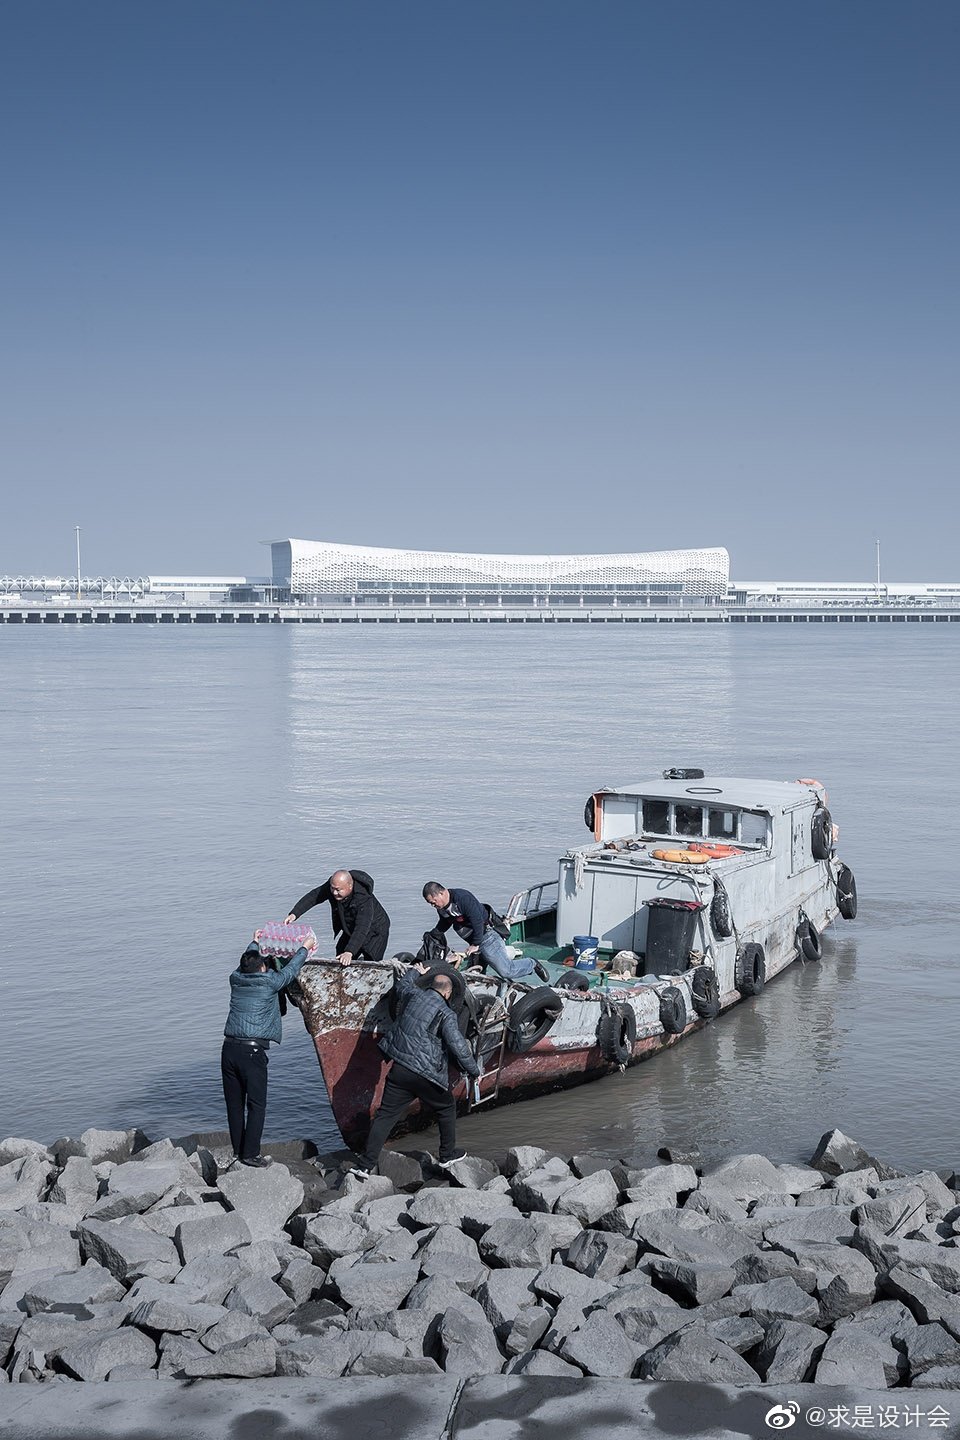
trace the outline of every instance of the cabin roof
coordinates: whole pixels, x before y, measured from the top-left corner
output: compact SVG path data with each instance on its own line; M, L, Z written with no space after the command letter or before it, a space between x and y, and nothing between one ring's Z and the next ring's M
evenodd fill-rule
M765 811L790 808L818 793L814 788L796 781L777 781L739 777L720 777L708 775L701 779L665 781L661 775L629 784L607 787L603 793L704 804L719 808L724 806Z

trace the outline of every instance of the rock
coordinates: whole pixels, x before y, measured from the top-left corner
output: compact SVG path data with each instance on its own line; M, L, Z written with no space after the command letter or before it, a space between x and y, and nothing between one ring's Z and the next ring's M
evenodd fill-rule
M688 1222L696 1218L681 1210L671 1216L661 1215L637 1221L630 1236L639 1243L641 1253L653 1251L675 1259L708 1264L734 1264L744 1256L755 1252L756 1246L732 1225L708 1222L699 1229L691 1229Z
M681 1295L695 1305L702 1305L718 1299L730 1292L736 1281L734 1269L729 1266L706 1264L675 1260L664 1257L653 1256L650 1261L652 1274L668 1292Z
M548 1213L552 1211L563 1194L580 1183L565 1166L563 1173L558 1173L556 1168L544 1166L525 1175L515 1177L510 1183L510 1189L517 1208L526 1212Z
M322 1213L316 1215L300 1216L291 1226L294 1238L318 1265L328 1268L333 1260L362 1249L366 1240L366 1233L361 1226L345 1216Z
M785 1319L776 1319L767 1326L763 1340L755 1355L754 1364L767 1384L802 1383L806 1381L820 1355L828 1337L826 1331L804 1323Z
M500 1175L498 1167L490 1160L468 1155L463 1160L455 1162L446 1169L445 1173L456 1185L466 1188L479 1189Z
M838 1328L828 1339L816 1368L813 1382L818 1385L842 1385L874 1390L887 1388L888 1383L883 1361L884 1342L869 1332L851 1323Z
M173 1238L179 1225L186 1222L191 1223L196 1220L211 1218L223 1218L226 1213L220 1202L200 1202L187 1205L174 1203L162 1208L153 1207L151 1210L139 1217L139 1224L153 1233Z
M341 1309L331 1301L324 1299L316 1299L301 1304L292 1312L280 1326L274 1327L274 1333L278 1335L280 1330L292 1332L294 1337L308 1335L318 1336L337 1329L347 1329L347 1318Z
M576 1366L547 1351L532 1350L511 1361L506 1367L506 1373L515 1374L531 1377L543 1376L550 1377L582 1377L582 1371Z
M404 1255L395 1257L410 1260L416 1253L422 1276L442 1275L453 1280L460 1288L469 1293L484 1279L488 1272L479 1255L476 1242L459 1230L451 1226L439 1226L418 1253L414 1236L406 1231L397 1232L396 1237L384 1237L384 1244L398 1237L411 1247ZM368 1262L376 1258L376 1248L367 1255Z
M630 1201L657 1199L660 1203L660 1208L675 1207L679 1202L679 1196L696 1190L698 1186L698 1177L694 1167L683 1164L670 1164L628 1171L624 1188Z
M0 1165L5 1165L13 1161L30 1158L42 1161L48 1166L53 1162L54 1157L51 1151L41 1144L33 1140L17 1137L7 1137L0 1141Z
M510 1183L508 1179L499 1174L482 1186L484 1190L505 1195L510 1194Z
M59 1361L79 1379L87 1381L102 1380L115 1368L126 1364L150 1369L157 1363L157 1350L154 1342L137 1329L126 1327L92 1336L87 1340L66 1347L59 1352Z
M294 1302L298 1306L310 1300L322 1288L325 1278L325 1272L308 1257L304 1256L288 1263L281 1272L278 1283Z
M572 1215L540 1213L530 1217L534 1224L543 1227L550 1238L551 1249L554 1254L565 1251L573 1242L582 1229L580 1221Z
M547 1225L540 1219L523 1219L519 1217L495 1219L481 1237L479 1244L479 1254L485 1263L493 1267L530 1266L544 1267L550 1264L553 1249L551 1236Z
M418 1253L417 1241L413 1233L406 1230L398 1229L391 1232L384 1232L365 1254L365 1261L371 1262L413 1259ZM462 1257L457 1257L447 1254L432 1262L429 1273L443 1273L449 1269L451 1273L454 1269L465 1278L470 1272L470 1263ZM478 1279L485 1269L477 1260L473 1271ZM461 1238L468 1239L462 1232L456 1231ZM459 1267L454 1263L459 1258ZM428 1232L417 1232L422 1235ZM437 1227L447 1229L452 1227Z
M114 1167L107 1183L107 1191L90 1210L90 1217L95 1220L107 1220L144 1212L172 1190L176 1193L183 1188L180 1167L174 1163L141 1164L135 1160ZM199 1182L195 1188L199 1195Z
M374 1200L384 1198L393 1194L393 1183L385 1176L371 1172L362 1174L354 1173L347 1173L340 1188L337 1199L325 1207L330 1214L350 1214Z
M160 1276L175 1273L180 1267L180 1258L172 1241L164 1237L158 1236L129 1220L99 1221L85 1219L78 1228L81 1251L85 1259L93 1259L110 1271L116 1279L128 1283L144 1275Z
M277 1374L321 1378L335 1378L343 1374L360 1356L385 1355L402 1358L405 1354L403 1343L387 1332L370 1332L353 1331L342 1334L308 1337L296 1342L285 1343L277 1349Z
M960 1248L895 1237L885 1237L871 1226L862 1226L857 1229L853 1242L854 1246L865 1253L878 1271L887 1270L899 1265L923 1269L932 1282L950 1294L960 1295Z
M847 1244L853 1239L856 1229L849 1210L839 1206L798 1209L787 1219L779 1219L771 1223L764 1222L762 1228L763 1237L769 1245L775 1246L791 1242L826 1245Z
M380 1174L389 1179L396 1191L411 1192L419 1189L423 1182L423 1173L420 1163L411 1156L401 1152L385 1150L381 1153L377 1168Z
M264 1274L275 1280L279 1277L283 1266L277 1255L277 1247L283 1244L278 1237L273 1244L265 1240L261 1240L238 1246L231 1251L232 1256L238 1260L246 1272L252 1274ZM293 1254L297 1254L296 1248L292 1247Z
M589 1375L611 1378L629 1378L633 1373L639 1352L613 1317L602 1310L591 1315L588 1323L568 1337L560 1351L560 1357L577 1366Z
M707 1169L703 1180L721 1186L738 1201L756 1201L760 1196L790 1193L787 1179L767 1157L757 1154L736 1155Z
M149 1380L158 1380L159 1372L155 1369L150 1369L134 1364L123 1364L110 1371L106 1377L107 1382L136 1383Z
M440 1352L444 1370L449 1375L458 1375L465 1378L501 1373L505 1360L497 1345L493 1328L486 1319L480 1319L458 1308L445 1311L439 1326Z
M76 1207L84 1206L84 1214L95 1204L98 1192L98 1182L94 1174L92 1164L86 1156L73 1156L68 1158L64 1167L51 1187L48 1198L51 1202Z
M186 1377L230 1377L251 1378L275 1375L277 1362L277 1343L268 1335L252 1335L222 1347L215 1353L187 1358L183 1366L183 1372Z
M778 1193L781 1189L786 1193L796 1197L803 1193L823 1187L826 1182L824 1174L811 1166L800 1166L789 1164L779 1164L775 1167L781 1183L774 1193Z
M705 1328L711 1336L729 1346L742 1356L754 1349L763 1341L765 1333L764 1327L751 1317L733 1316L706 1322Z
M899 1191L883 1193L860 1204L855 1214L858 1225L868 1224L876 1227L889 1237L905 1234L924 1221L926 1214L926 1197L923 1190L916 1186L911 1186Z
M936 1366L927 1371L920 1374L911 1382L913 1388L926 1388L940 1390L960 1390L960 1364L950 1366Z
M145 1147L149 1142L141 1130L116 1131L102 1130L92 1127L83 1132L78 1141L67 1140L55 1142L52 1148L58 1163L62 1163L71 1155L77 1154L85 1156L95 1165L105 1161L121 1163L129 1159L134 1152Z
M816 1289L816 1273L791 1256L780 1250L772 1250L747 1255L734 1262L735 1286L758 1284L783 1277L792 1279L805 1291L812 1294Z
M508 1197L487 1191L459 1189L424 1189L414 1196L409 1206L408 1214L414 1224L420 1226L448 1224L456 1225L472 1234L478 1234L487 1229L493 1221L506 1215L516 1217L516 1209Z
M733 1298L741 1304L743 1313L748 1313L766 1325L780 1319L797 1321L813 1325L820 1317L818 1302L798 1286L793 1279L782 1278L758 1284L738 1286L733 1292Z
M809 1162L810 1166L828 1175L835 1176L848 1171L863 1169L872 1163L871 1158L859 1143L849 1138L837 1129L833 1129L822 1136L814 1153Z
M478 1302L465 1294L454 1281L444 1277L433 1276L419 1281L411 1290L405 1301L405 1310L410 1311L423 1311L432 1319L436 1319L449 1309L459 1308L483 1318L483 1311Z
M188 1262L174 1278L173 1283L178 1289L182 1287L189 1289L198 1300L213 1304L221 1304L227 1295L248 1273L242 1263L233 1256L223 1256L210 1254L197 1257Z
M848 1246L811 1246L802 1253L802 1264L815 1272L820 1309L820 1323L828 1326L842 1317L853 1314L871 1305L876 1293L876 1273L866 1256Z
M920 1323L939 1323L960 1340L960 1297L948 1293L932 1282L924 1268L899 1264L880 1277L879 1286L885 1293L904 1302Z
M503 1345L508 1355L521 1356L534 1349L545 1334L551 1324L551 1313L546 1307L538 1305L528 1305L518 1312L503 1340Z
M595 1303L607 1295L611 1288L610 1283L602 1279L595 1279L558 1264L552 1264L539 1272L532 1283L536 1293L556 1303L572 1297L580 1306Z
M192 1359L202 1358L210 1353L196 1339L174 1333L163 1334L160 1343L160 1356L158 1370L159 1378L185 1378L184 1366Z
M610 1157L586 1153L572 1156L569 1163L574 1174L580 1179L601 1171L609 1171L617 1184L619 1192L627 1188L628 1165L618 1161L611 1161Z
M678 1381L732 1385L749 1385L757 1383L757 1373L737 1352L714 1337L694 1326L667 1336L641 1357L636 1373L639 1378L650 1381Z
M619 1189L609 1170L596 1172L576 1182L559 1196L556 1206L558 1213L571 1214L585 1225L592 1225L617 1205L619 1194Z
M227 1311L219 1320L203 1332L201 1342L204 1348L212 1353L216 1353L227 1345L235 1344L252 1336L262 1336L266 1334L257 1317L238 1311Z
M635 1266L639 1249L636 1243L617 1233L588 1229L580 1232L567 1251L565 1264L590 1277L611 1280L624 1271ZM543 1264L549 1263L549 1253Z
M250 1243L252 1236L246 1221L240 1214L224 1214L220 1216L185 1220L177 1226L174 1239L184 1265L196 1258L207 1255L224 1255L237 1247Z
M125 1293L123 1285L112 1276L110 1272L94 1261L89 1261L79 1270L38 1281L23 1293L22 1308L30 1315L49 1310L62 1310L68 1306L87 1305L122 1299Z
M172 1332L194 1334L198 1335L216 1324L223 1316L223 1307L198 1302L192 1303L180 1300L174 1294L161 1298L145 1301L134 1308L129 1316L129 1322L141 1329L157 1332Z
M419 1279L419 1264L415 1261L395 1261L372 1264L356 1264L337 1276L336 1289L342 1302L348 1306L374 1305L383 1310L398 1309Z
M905 1351L911 1382L936 1366L960 1366L960 1339L952 1335L939 1323L918 1325L906 1338Z
M841 1325L853 1322L901 1349L905 1348L907 1338L917 1329L917 1322L905 1304L898 1300L888 1299L879 1301L859 1311L854 1315L837 1323Z
M837 1191L845 1203L852 1205L861 1203L872 1195L880 1182L878 1172L872 1164L852 1171L846 1171L827 1180L828 1187Z
M53 1269L61 1273L79 1270L81 1262L79 1244L69 1232L60 1227L36 1225L30 1227L26 1237L26 1246L16 1258L10 1272L13 1277L36 1271Z
M703 1166L703 1158L698 1146L690 1144L680 1144L676 1145L664 1144L658 1149L657 1153L659 1158L671 1163L688 1165L698 1172Z
M806 1208L838 1205L843 1197L838 1191L826 1187L803 1192L796 1197L796 1204L798 1208ZM846 1203L849 1209L849 1202Z
M299 1208L304 1197L304 1187L301 1181L292 1176L287 1168L281 1164L275 1163L264 1170L240 1166L220 1178L219 1189L230 1208L245 1220L253 1240L267 1239L278 1234L288 1220Z
M549 1152L538 1147L526 1146L520 1146L509 1149L500 1167L503 1175L508 1178L525 1175L539 1168L550 1159Z
M371 1235L394 1233L400 1225L405 1223L407 1211L410 1201L409 1195L402 1193L378 1198L365 1203L352 1213L351 1218Z
M223 1303L228 1310L235 1310L258 1318L266 1330L288 1318L295 1307L289 1296L270 1278L250 1275L244 1278L229 1292Z
M538 1274L535 1268L524 1268L492 1270L479 1288L476 1297L482 1308L487 1319L500 1334L508 1331L522 1310L536 1305L537 1301L533 1286Z
M432 1358L424 1356L392 1356L371 1354L358 1356L350 1365L345 1373L349 1376L377 1376L386 1377L400 1375L434 1375L442 1373L439 1365Z

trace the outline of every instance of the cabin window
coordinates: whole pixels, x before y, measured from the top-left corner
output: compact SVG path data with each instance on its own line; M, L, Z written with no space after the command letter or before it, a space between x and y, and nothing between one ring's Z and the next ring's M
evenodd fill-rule
M766 815L747 811L743 811L741 817L741 841L745 844L767 844L768 820Z
M643 826L644 832L665 835L670 834L669 811L669 801L644 799L642 808Z
M703 832L703 807L695 806L676 804L675 809L675 834L686 836L701 836Z
M710 837L722 839L735 839L737 835L737 812L732 810L708 809L708 833Z

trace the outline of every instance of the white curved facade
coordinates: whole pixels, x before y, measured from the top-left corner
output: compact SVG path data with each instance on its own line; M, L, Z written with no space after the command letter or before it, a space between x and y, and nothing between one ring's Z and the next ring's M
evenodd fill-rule
M555 587L641 588L649 591L668 590L684 596L726 597L729 579L729 555L723 548L634 553L551 556L494 555L390 549L291 539L272 543L273 584L296 595L348 594L361 589L397 586L422 589L463 586L543 592Z

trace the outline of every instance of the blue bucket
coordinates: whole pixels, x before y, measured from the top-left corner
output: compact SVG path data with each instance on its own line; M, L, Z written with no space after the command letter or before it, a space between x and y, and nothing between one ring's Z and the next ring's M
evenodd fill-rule
M590 936L573 936L573 949L575 964L575 968L595 970L597 966L597 957L599 942L598 937Z

